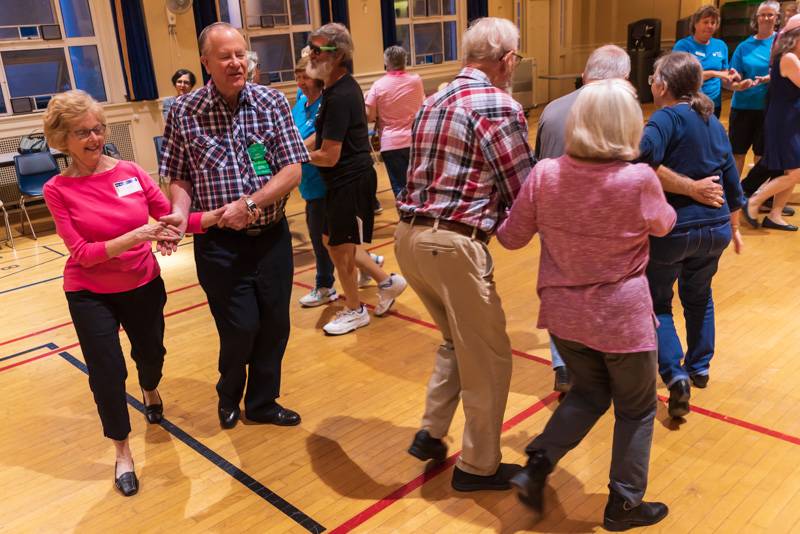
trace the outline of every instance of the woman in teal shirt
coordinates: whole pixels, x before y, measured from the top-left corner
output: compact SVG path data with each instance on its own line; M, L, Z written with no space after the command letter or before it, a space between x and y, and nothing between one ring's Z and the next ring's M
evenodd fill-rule
M751 25L752 29L757 32L738 45L731 59L731 67L742 75L742 80L731 85L734 92L729 120L729 136L737 168L741 177L747 152L752 146L756 164L761 157L764 149L764 123L769 74L770 53L775 37L775 28L778 21L780 6L777 1L769 0L760 4Z
M728 48L724 41L712 37L719 25L720 19L719 11L714 6L703 6L692 15L691 24L693 28L693 35L683 38L675 43L673 51L687 52L698 59L703 69L703 79L702 92L708 96L714 104L714 113L719 119L721 112L721 93L723 82L728 88L732 82L738 82L741 78L737 72L729 67L728 58Z

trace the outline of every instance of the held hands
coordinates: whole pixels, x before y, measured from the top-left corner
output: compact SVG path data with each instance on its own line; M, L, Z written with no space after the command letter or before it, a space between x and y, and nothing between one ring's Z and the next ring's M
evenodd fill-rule
M749 89L759 84L758 80L748 79L743 80L732 84L732 89L735 91L744 91Z
M215 210L203 212L201 216L201 228L206 229L217 224L225 212L228 205L225 205Z
M724 76L724 79L730 83L734 83L742 81L742 76L736 69L730 68Z
M724 203L723 187L719 184L720 176L710 176L692 183L692 191L689 196L694 200L702 204L717 208L721 207Z
M169 243L176 243L180 240L182 236L179 230L175 227L162 222L147 224L143 225L136 230L136 238L141 242L155 241Z
M229 228L235 230L240 230L251 224L257 220L261 213L261 209L256 209L255 212L250 212L243 198L239 199L224 206L225 210L222 216L216 224L221 228Z
M187 221L185 217L181 214L175 212L171 214L163 216L158 221L167 228L172 229L177 236L176 240L159 239L157 245L157 250L164 256L170 255L174 252L177 251L178 243L183 237L186 229Z

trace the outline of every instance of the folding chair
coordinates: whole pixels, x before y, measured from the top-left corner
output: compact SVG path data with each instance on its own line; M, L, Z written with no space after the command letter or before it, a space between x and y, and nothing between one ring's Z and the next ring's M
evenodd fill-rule
M34 239L38 239L33 228L26 206L26 201L43 200L42 190L45 183L52 177L59 173L59 166L50 151L17 155L13 157L19 188L21 193L20 204L20 216L21 234L25 234L23 215L27 221Z
M5 241L10 243L11 249L15 248L14 246L13 235L11 231L8 214L6 210L2 201L0 199L0 209L3 215L4 223L6 237Z

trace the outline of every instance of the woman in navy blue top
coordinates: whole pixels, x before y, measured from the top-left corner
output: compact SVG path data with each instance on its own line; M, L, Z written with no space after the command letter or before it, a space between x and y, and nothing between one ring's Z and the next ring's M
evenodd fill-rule
M765 121L765 150L763 161L768 169L783 170L783 175L773 179L751 196L745 208L745 218L754 228L759 225L755 218L762 203L767 199L774 196L771 210L761 224L766 228L790 231L797 231L799 227L787 223L782 216L782 212L795 186L800 180L800 15L795 15L788 22L776 40L770 75L770 99Z
M714 353L715 326L711 282L723 252L732 239L737 253L741 250L742 242L738 227L738 211L745 202L725 129L713 114L713 104L707 96L701 93L702 67L694 57L687 53L673 52L657 60L651 86L656 105L660 107L651 117L645 128L640 148L640 159L656 168L662 165L697 181L712 175L720 176L725 202L719 207L704 205L687 196L667 193L667 200L677 212L677 222L672 232L663 238L650 238L650 258L647 273L655 313L659 323L657 328L659 373L670 390L668 412L673 417L681 417L689 412L690 378L696 387L707 387L710 362ZM680 299L683 307L687 334L687 349L685 356L675 327L672 312L673 287L677 279Z

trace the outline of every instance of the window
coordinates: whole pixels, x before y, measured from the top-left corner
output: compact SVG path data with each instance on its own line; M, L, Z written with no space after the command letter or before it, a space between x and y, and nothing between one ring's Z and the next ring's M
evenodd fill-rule
M262 79L256 81L263 84L289 82L294 81L294 65L300 57L302 48L306 46L309 34L312 30L313 15L310 0L218 0L220 19L240 29L249 43L249 47L258 54Z
M397 38L399 43L408 53L410 65L438 64L448 61L458 60L459 11L463 13L463 0L394 0Z
M98 49L99 44L94 29L94 24L88 0L0 0L0 78L6 81L9 94L0 94L0 114L11 112L22 113L44 109L54 94L75 88L85 90L100 102L107 101L107 92Z

